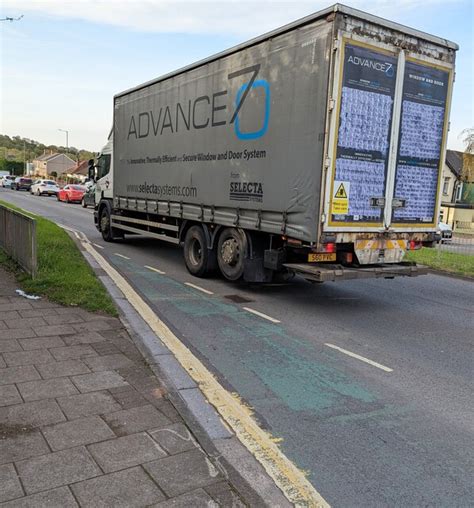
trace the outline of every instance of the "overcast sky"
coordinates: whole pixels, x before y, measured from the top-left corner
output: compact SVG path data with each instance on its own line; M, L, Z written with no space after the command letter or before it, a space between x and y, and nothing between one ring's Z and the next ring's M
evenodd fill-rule
M0 22L1 63L0 133L31 138L48 144L65 145L65 135L59 128L69 130L69 145L96 151L105 143L112 122L112 97L116 93L208 56L330 5L330 0L281 2L277 1L222 0L218 2L147 0L126 1L108 0L1 0L0 18L24 15L20 21ZM352 0L346 4L456 42L462 47L457 55L456 78L451 117L451 128L448 148L462 149L460 133L463 129L474 126L473 0Z

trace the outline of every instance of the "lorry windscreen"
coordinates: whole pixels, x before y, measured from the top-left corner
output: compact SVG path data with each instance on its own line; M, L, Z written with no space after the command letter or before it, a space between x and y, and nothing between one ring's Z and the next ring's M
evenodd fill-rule
M97 165L97 178L99 179L103 177L107 174L109 173L110 169L111 155L109 154L103 154L98 158Z

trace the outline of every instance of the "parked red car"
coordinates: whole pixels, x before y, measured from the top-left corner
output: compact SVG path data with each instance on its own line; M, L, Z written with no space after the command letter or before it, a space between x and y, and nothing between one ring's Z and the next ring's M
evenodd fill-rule
M82 200L83 196L86 191L86 187L79 185L66 185L64 188L60 189L57 195L57 201L64 201L67 203L71 202L75 202L80 203Z

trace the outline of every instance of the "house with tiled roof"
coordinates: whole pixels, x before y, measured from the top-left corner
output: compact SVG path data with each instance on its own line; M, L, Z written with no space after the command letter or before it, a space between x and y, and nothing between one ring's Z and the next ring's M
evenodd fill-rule
M78 161L72 166L66 169L61 175L63 179L74 179L84 181L88 178L88 160Z
M441 212L441 220L446 223L452 226L455 232L472 232L474 235L474 184L469 177L470 173L469 168L472 156L462 152L447 149L445 163L443 167L442 179Z
M44 178L57 176L63 173L68 168L74 165L75 161L66 155L58 153L48 153L50 154L45 154L33 160L33 175Z

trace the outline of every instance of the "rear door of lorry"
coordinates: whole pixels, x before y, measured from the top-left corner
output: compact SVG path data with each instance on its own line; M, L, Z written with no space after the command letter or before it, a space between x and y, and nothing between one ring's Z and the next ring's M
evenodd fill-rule
M435 229L439 212L439 187L446 140L453 75L455 44L386 22L384 27L376 18L345 8L348 12L336 24L333 58L333 74L329 120L330 133L326 158L327 173L324 206L324 232L427 232Z

